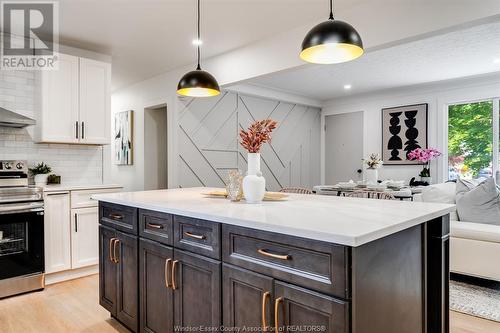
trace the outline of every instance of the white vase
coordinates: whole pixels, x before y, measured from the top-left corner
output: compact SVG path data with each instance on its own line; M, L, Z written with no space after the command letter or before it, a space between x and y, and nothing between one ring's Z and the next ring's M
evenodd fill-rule
M242 183L244 196L247 203L259 203L263 200L265 193L265 180L260 170L260 153L248 153L248 169L247 174L244 178Z
M367 168L365 171L365 180L366 184L377 184L378 182L378 169L374 168Z
M420 178L422 182L427 182L430 186L432 183L432 177L423 177L421 176Z
M48 176L50 175L46 174L36 174L34 177L35 186L40 187L47 185Z

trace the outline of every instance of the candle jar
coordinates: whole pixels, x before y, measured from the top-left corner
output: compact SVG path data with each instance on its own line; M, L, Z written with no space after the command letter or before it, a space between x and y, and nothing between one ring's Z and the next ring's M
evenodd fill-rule
M236 202L241 200L242 196L242 180L243 178L241 172L238 170L230 170L228 174L228 180L226 188L228 196L230 200Z

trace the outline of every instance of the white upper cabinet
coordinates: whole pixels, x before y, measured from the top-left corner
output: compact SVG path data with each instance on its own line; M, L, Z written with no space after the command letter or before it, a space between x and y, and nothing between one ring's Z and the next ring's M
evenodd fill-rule
M80 58L80 98L79 102L81 131L80 142L88 144L109 144L110 114L110 81L111 69L108 63L101 62L88 59Z
M47 70L42 72L41 85L41 101L42 109L36 127L36 138L37 142L56 143L89 144L102 145L110 143L110 100L111 64L64 54L59 54L59 68L55 70Z
M78 117L78 112L79 106L78 102L79 70L79 57L61 54L58 56L59 70L47 70L42 72L41 85L41 97L42 111L38 120L38 141L47 142L78 143L79 139L77 135Z

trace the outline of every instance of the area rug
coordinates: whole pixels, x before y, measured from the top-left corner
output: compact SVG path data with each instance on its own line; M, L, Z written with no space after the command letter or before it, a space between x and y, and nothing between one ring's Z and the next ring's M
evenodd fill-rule
M482 318L495 321L500 322L500 290L487 288L457 281L450 281L450 309L455 311Z

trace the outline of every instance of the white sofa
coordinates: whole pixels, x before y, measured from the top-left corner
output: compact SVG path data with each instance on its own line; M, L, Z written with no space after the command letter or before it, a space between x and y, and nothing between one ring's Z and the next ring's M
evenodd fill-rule
M453 212L450 217L451 238L450 241L450 270L452 272L498 281L500 281L500 225L477 223L470 221L458 221L457 214ZM419 195L414 199L418 201L433 202L455 203L455 183L450 182L428 186L423 190L422 194Z

